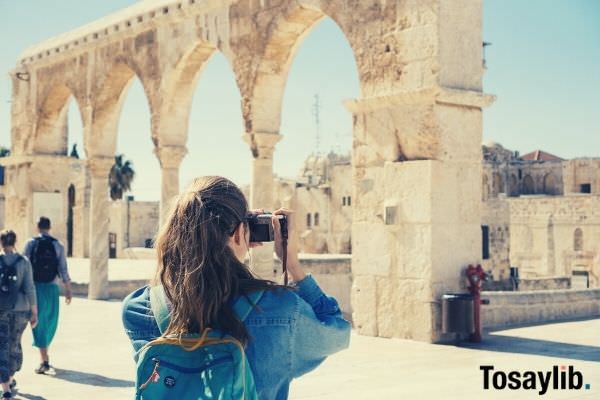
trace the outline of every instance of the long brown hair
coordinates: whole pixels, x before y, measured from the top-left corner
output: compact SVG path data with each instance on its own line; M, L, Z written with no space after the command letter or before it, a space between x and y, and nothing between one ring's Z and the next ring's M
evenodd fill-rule
M178 198L156 238L156 246L158 261L156 280L163 285L166 295L172 306L169 328L164 334L200 333L208 327L216 328L231 335L244 344L249 340L249 335L244 325L232 310L231 300L257 290L273 289L279 286L273 282L256 278L245 264L240 262L228 245L228 240L241 223L246 223L244 218L248 211L247 201L239 188L225 177L207 176L196 179Z

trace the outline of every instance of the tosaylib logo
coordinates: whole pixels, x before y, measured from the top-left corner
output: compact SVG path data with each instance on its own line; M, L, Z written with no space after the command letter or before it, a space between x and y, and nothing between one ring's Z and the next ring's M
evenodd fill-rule
M583 382L584 378L582 373L578 371L572 366L560 366L553 366L551 371L513 371L507 372L494 370L494 366L488 365L479 366L483 373L483 389L488 390L491 388L498 390L510 389L513 390L537 390L540 396L546 394L549 389L558 390L579 390L583 388L588 391L592 385Z

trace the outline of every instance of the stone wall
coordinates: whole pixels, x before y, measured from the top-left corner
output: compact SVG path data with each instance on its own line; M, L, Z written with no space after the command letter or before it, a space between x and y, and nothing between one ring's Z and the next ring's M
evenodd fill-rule
M590 287L600 287L600 196L594 195L573 194L565 196L526 197L509 199L511 225L510 238L510 261L513 266L519 267L519 273L521 278L532 278L548 276L570 276L578 272L585 272L589 274Z
M570 277L546 277L542 278L523 279L521 277L518 282L518 288L515 290L515 283L510 279L489 281L485 281L482 286L482 290L486 291L530 291L543 290L566 289L570 289L572 286Z
M493 198L487 201L483 202L482 211L482 226L488 226L488 237L489 259L482 259L482 266L485 271L491 271L494 280L502 280L508 278L510 273L510 209L505 195L500 195L500 198Z
M157 233L159 217L159 202L151 202L128 201L113 201L111 205L110 228L110 232L116 234L117 240L116 250L118 258L126 256L123 250L132 247L145 247L145 243L147 239L153 239Z
M525 292L482 292L482 299L490 299L490 305L482 305L482 324L484 328L501 328L513 325L521 325L580 318L600 316L600 289L591 289L587 290L556 290Z
M589 184L591 189L591 194L600 194L600 159L596 158L571 159L563 164L563 170L565 193L580 193L582 188L580 185Z
M351 255L337 254L326 255L314 254L300 254L300 261L305 272L313 275L325 293L336 298L344 315L350 319L352 315L351 293L352 283L351 263L352 259ZM277 270L281 270L281 264L277 259L275 263Z

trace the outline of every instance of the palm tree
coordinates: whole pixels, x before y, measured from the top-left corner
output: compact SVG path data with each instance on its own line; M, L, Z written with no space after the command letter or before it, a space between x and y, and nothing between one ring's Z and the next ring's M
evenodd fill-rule
M131 184L135 175L132 162L128 160L124 160L124 154L115 155L115 163L110 170L109 177L110 195L112 200L123 199L123 193L127 192L131 190Z

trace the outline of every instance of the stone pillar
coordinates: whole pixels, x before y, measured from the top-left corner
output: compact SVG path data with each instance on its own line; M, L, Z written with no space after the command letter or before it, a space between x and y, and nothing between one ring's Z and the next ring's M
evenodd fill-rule
M482 161L480 148L482 125L481 108L490 101L489 97L472 91L437 88L355 101L346 103L354 117L353 180L352 268L353 278L352 302L354 323L359 333L374 336L407 338L429 342L443 340L441 333L441 295L461 289L462 271L470 263L478 263L481 258L481 234L480 223Z
M179 185L179 168L181 163L187 152L186 146L177 146L165 145L163 146L157 146L154 151L158 159L161 166L161 191L160 214L160 226L164 223L174 197L178 195L180 190Z
M110 157L95 157L88 160L91 184L90 221L90 274L88 294L88 299L107 299L109 295L108 278L108 270L109 248L108 241L110 212L108 176L111 168L114 163L114 158Z
M268 211L273 211L274 201L273 158L275 145L282 137L280 134L255 132L243 136L244 140L250 145L253 157L252 164L252 179L250 189L250 194L249 205L251 209L262 208ZM251 268L257 275L264 279L279 279L279 273L274 269L273 256L273 243L266 243L262 246L251 250Z
M26 156L8 156L0 159L0 165L5 167L4 176L5 180L4 187L4 222L3 226L11 229L16 233L18 241L17 245L23 246L25 241L37 232L33 229L37 221L33 222L33 194L31 182L32 166L31 158Z

